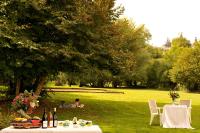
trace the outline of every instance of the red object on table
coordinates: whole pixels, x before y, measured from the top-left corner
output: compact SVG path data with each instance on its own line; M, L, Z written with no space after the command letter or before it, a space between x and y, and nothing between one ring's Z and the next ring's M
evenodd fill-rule
M33 126L37 126L40 122L41 124L41 120L31 120Z

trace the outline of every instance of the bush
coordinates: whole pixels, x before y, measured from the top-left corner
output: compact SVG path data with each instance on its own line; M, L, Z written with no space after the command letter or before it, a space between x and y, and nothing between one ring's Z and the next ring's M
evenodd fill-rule
M0 113L0 129L6 128L6 127L10 126L11 121L15 118L15 115L10 112L3 112L1 108Z

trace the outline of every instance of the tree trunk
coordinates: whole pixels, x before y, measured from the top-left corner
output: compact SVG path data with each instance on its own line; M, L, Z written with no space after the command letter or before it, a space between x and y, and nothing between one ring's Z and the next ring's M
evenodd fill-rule
M137 81L134 81L134 87L137 87Z
M79 88L80 87L86 86L86 83L81 81L80 82Z
M9 80L9 90L8 95L15 95L15 85L13 81L11 80Z
M98 80L97 85L98 88L104 88L104 81L102 80Z
M127 80L125 81L127 86L128 87L133 87L132 80Z
M19 94L20 90L20 82L21 84L20 79L17 79L16 82L16 88L15 95L17 96Z
M118 81L113 81L112 84L113 87L116 88L118 87L119 83Z
M39 96L41 91L42 91L42 89L45 83L46 79L47 76L43 76L41 77L40 77L38 86L37 87L35 93L35 95Z

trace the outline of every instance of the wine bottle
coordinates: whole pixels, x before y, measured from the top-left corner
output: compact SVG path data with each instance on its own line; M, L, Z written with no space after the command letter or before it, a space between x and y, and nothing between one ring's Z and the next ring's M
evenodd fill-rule
M56 108L54 108L53 119L53 127L57 127L57 123L58 123L56 112Z
M47 118L47 114L45 109L44 107L44 111L42 119L42 128L47 128L48 123Z
M51 128L53 127L53 117L51 111L49 109L48 118L48 127Z

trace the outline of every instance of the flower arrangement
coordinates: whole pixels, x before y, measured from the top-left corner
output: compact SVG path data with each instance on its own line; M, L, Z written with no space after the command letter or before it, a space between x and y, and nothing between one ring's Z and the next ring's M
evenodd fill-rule
M38 102L40 102L36 99L38 99L38 96L34 95L34 93L33 92L29 92L26 90L25 89L24 93L21 93L15 97L12 103L12 109L18 112L19 113L23 116L29 119L31 117L26 114L31 114L34 108L39 106Z
M172 99L173 103L177 98L181 98L180 97L179 93L174 90L170 90L169 94Z

